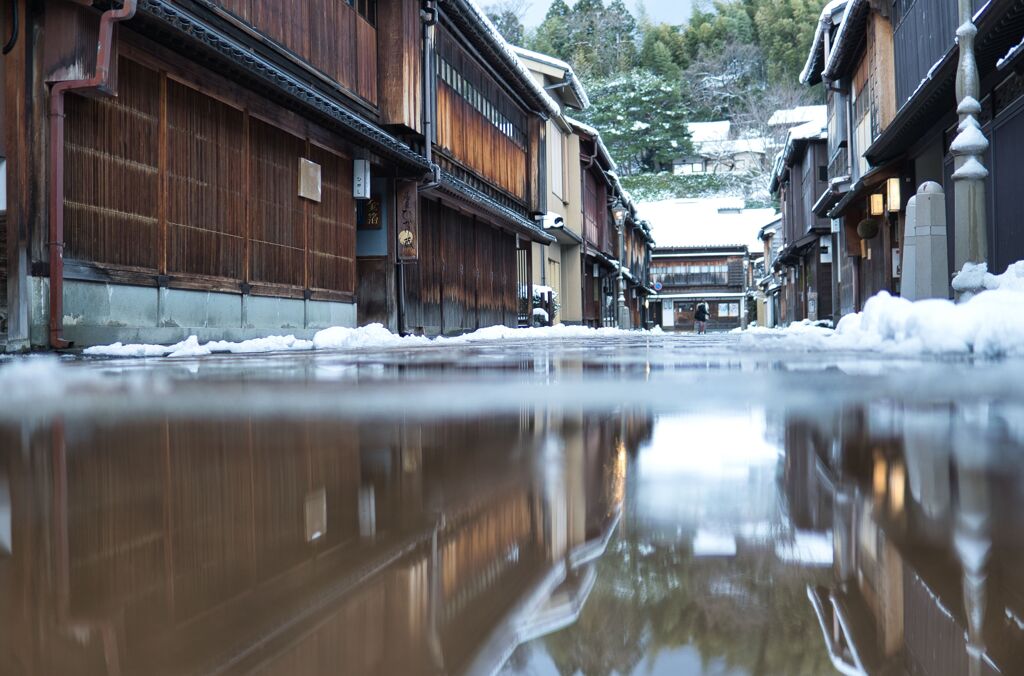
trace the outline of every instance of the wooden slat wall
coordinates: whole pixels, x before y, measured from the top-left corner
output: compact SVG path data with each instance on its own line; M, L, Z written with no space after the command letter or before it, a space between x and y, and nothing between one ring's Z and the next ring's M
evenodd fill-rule
M610 251L608 231L609 229L607 212L606 185L596 177L593 171L585 171L583 184L584 216L584 237L593 247L603 251Z
M220 5L282 45L337 82L373 105L377 104L377 29L363 18L344 0L237 0L220 0Z
M305 155L305 141L254 118L250 122L250 143L252 156L251 243L251 279L256 282L302 287L305 282L304 262L305 253L304 204L297 194L298 178L298 159Z
M237 169L244 164L243 113L174 81L167 81L167 88L167 183L167 272L174 274L192 274L242 279L245 252L244 201L245 187L244 174Z
M364 100L377 104L377 33L375 28L367 21L356 14L355 19L356 71L357 69L356 91Z
M436 202L423 199L420 203L421 214L420 257L418 264L406 266L406 323L410 329L421 328L428 333L453 333L494 325L516 325L516 300L515 237Z
M484 179L525 203L528 196L528 165L527 144L529 132L527 116L500 87L444 30L438 30L439 73L435 73L437 84L438 112L437 147ZM472 97L471 102L455 88L460 87ZM503 119L504 132L491 119ZM491 118L483 115L477 107L482 107L491 112Z
M158 72L122 59L119 97L110 100L68 96L66 164L66 259L107 268L133 270L170 275L170 285L233 290L243 283L254 283L259 293L299 297L304 289L325 292L329 298L355 293L355 209L351 194L352 166L349 158L325 149ZM322 200L318 203L298 197L299 158L306 158L321 165Z
M119 70L119 97L92 100L70 95L66 100L65 155L65 202L66 258L95 261L155 271L158 266L158 156L160 81L156 73L132 62L122 61Z
M422 133L422 26L419 15L419 4L397 0L387 0L378 3L378 24L388 29L377 33L378 55L379 110L382 125L401 125L415 132Z
M352 180L352 163L346 158L316 146L311 146L309 155L311 160L321 165L322 177L322 202L309 204L309 287L319 289L354 289L356 285L355 250L355 207L351 192Z

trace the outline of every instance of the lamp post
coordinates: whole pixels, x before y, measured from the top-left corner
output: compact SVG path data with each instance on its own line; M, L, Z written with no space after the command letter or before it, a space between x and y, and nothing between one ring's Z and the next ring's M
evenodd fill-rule
M627 210L621 200L617 198L611 207L612 214L619 240L619 258L617 312L617 324L619 328L630 328L629 316L625 304L624 267L624 226Z
M985 180L989 174L980 160L989 144L982 131L977 116L980 112L980 78L974 50L974 43L977 29L973 22L973 9L971 0L958 0L960 24L956 32L959 46L959 56L956 80L957 110L959 118L958 134L949 148L954 158L954 179L955 269L959 270L967 263L985 263L987 258L987 241L985 191ZM956 291L968 296L981 289L960 288Z

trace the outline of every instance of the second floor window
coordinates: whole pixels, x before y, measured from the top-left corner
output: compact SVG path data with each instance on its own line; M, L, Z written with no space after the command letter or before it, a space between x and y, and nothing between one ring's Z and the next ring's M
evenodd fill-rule
M665 265L658 265L651 270L653 280L667 286L692 286L696 285L723 286L728 284L728 264L724 263L673 263Z

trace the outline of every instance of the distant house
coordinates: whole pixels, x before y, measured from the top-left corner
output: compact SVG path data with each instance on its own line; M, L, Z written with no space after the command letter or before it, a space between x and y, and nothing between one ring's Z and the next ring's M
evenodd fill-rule
M774 322L786 324L807 319L814 321L830 319L838 322L838 317L834 317L832 259L834 245L830 219L816 214L814 208L819 196L828 190L828 173L827 134L824 120L814 120L789 129L783 152L778 157L771 177L770 190L779 200L782 213L782 243L773 238L776 249L774 257L766 263L782 277L782 296L778 305L779 313L773 316Z
M692 122L687 125L694 152L676 159L673 163L673 174L701 174L746 173L758 168L765 162L768 144L764 138L736 138L732 123L728 120L705 122Z
M695 199L677 199L645 203L638 205L639 215L649 222L655 242L651 265L651 278L657 295L652 298L652 313L665 329L691 330L697 303L707 301L710 312L709 329L728 330L746 325L749 300L753 297L750 264L752 253L760 253L762 245L758 238L759 231L767 224L778 221L775 209L746 209L742 197L714 197Z

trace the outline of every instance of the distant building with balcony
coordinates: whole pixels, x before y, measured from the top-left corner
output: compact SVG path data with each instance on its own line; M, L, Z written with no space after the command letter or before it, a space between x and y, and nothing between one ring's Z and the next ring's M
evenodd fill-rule
M753 298L750 262L753 254L759 254L762 247L757 235L764 225L777 221L779 217L774 209L746 209L742 197L714 197L694 199L676 199L638 204L638 212L650 225L655 242L650 269L652 282L657 295L652 298L652 314L664 329L692 330L696 305L706 302L710 313L708 330L729 330L746 325Z

